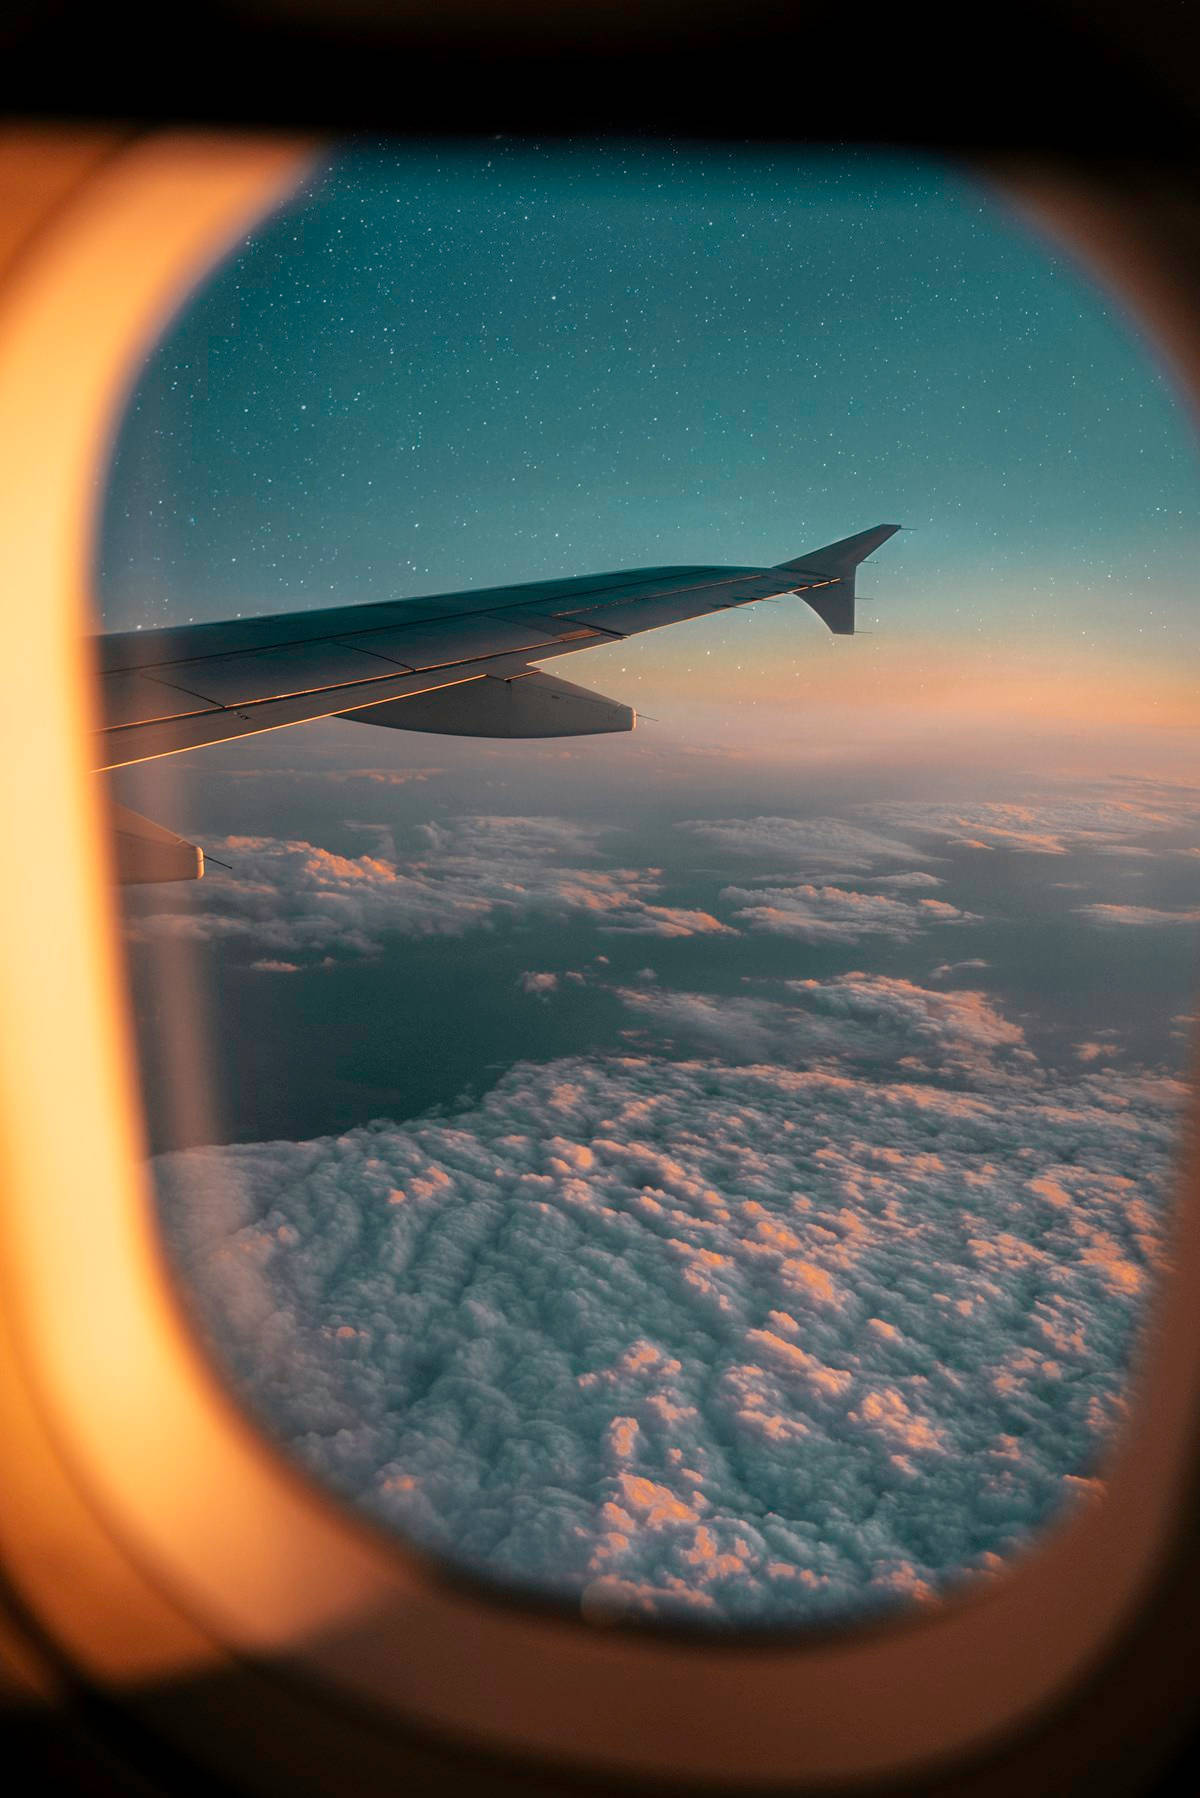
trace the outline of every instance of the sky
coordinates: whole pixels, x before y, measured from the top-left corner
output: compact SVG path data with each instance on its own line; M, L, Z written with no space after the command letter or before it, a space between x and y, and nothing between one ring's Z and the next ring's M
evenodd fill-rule
M165 760L117 776L118 797L201 842L219 862L198 886L131 890L125 926L161 1228L200 1331L239 1398L318 1480L460 1568L594 1613L718 1626L801 1626L939 1598L995 1572L1048 1522L1097 1497L1169 1237L1171 1168L1192 1035L1200 850L1195 681L1196 460L1190 425L1156 359L1112 301L963 175L926 162L497 141L420 152L344 149L204 283L148 357L117 435L96 553L102 624L129 629L675 562L770 564L885 519L907 526L860 573L859 636L834 640L800 601L769 603L587 653L569 674L645 712L629 737L490 744L328 722Z
M365 150L340 157L206 286L145 369L119 440L100 546L102 616L111 628L409 595L676 560L769 565L883 519L908 527L864 592L884 596L855 658L776 607L643 646L629 692L646 682L691 727L773 740L798 703L886 712L894 730L912 731L910 689L922 694L924 715L960 724L965 670L972 671L971 710L1042 732L1051 711L1083 731L1096 707L1169 729L1190 723L1179 641L1195 642L1196 476L1190 426L1163 375L1116 308L978 187L937 166L852 154L793 164L740 151L529 149L503 141L396 160ZM732 656L746 676L732 700L712 663Z

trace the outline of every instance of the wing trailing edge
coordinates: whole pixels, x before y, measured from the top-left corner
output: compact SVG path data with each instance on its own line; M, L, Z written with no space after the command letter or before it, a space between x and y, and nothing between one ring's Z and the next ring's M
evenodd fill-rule
M405 730L470 737L507 738L546 738L631 731L637 718L632 708L536 668L526 668L506 677L487 675L447 687L338 714L352 721Z

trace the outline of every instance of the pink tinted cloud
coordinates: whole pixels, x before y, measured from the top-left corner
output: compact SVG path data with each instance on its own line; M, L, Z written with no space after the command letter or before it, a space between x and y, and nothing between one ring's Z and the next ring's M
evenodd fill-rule
M585 1609L742 1622L827 1618L939 1593L953 1577L986 1574L1093 1479L1092 1457L1119 1415L1126 1349L1163 1251L1167 1181L1183 1089L1155 1075L1085 1068L1060 1076L1024 1059L1022 1031L988 999L863 974L804 983L755 1023L770 1035L790 1012L822 1021L822 1065L742 1064L637 1055L514 1067L483 1100L444 1117L375 1125L330 1139L188 1151L156 1162L167 1234L209 1330L255 1408L314 1473L411 1537L493 1576L575 1595ZM890 1060L865 1072L858 1064L866 1027L891 1044Z

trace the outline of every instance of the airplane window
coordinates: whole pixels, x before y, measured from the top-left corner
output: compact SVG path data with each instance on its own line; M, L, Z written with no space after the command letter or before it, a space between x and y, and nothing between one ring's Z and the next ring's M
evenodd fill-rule
M495 142L425 151L342 148L192 296L147 360L113 449L97 572L109 780L150 1148L164 1247L209 1350L251 1415L318 1481L459 1571L596 1616L711 1627L796 1628L930 1605L983 1579L1103 1489L1106 1453L1135 1394L1138 1334L1170 1248L1171 1175L1191 1036L1200 872L1194 444L1169 382L1112 303L978 184L931 161Z

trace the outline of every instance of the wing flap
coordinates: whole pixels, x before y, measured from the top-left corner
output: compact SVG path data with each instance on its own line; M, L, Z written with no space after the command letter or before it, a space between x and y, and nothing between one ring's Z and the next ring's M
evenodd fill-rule
M101 676L101 700L108 729L203 713L216 707L236 706L407 672L407 667L379 656L348 650L335 644L299 645L184 662L153 670L119 671Z
M385 655L417 671L497 654L543 650L556 640L557 634L547 622L510 612L505 615L488 614L450 620L441 625L407 625L356 635L355 646Z
M399 672L388 678L327 688L321 691L227 707L214 707L207 711L116 728L98 733L96 768L111 769L278 728L354 711L402 695L444 687L493 672L516 673L524 664L524 658L518 655L424 672Z
M103 677L101 685L102 707L107 724L111 728L148 722L208 710L211 702L199 695L186 693L173 684L152 678L142 673L121 672Z
M178 726L176 731L155 728L145 740L184 748L245 733L216 727L212 713L237 713L273 702L298 701L298 707L279 714L283 723L346 711L350 688L380 686L379 699L390 697L397 679L423 674L441 674L484 660L523 664L530 653L551 651L560 644L576 647L611 634L572 622L512 612L506 616L455 617L443 623L405 624L357 635L351 644L335 639L288 643L104 673L99 684L107 732L125 760L135 739L115 743L133 727ZM320 697L328 692L336 695L327 705ZM153 755L171 752L155 747ZM271 728L260 720L254 728Z
M386 677L407 671L408 665L388 657L330 642L307 645L294 645L185 663L170 671L171 681L217 706L242 705Z
M631 731L637 716L630 707L538 669L523 669L505 679L490 675L342 715L354 721L391 728L468 737L507 738L549 738Z

